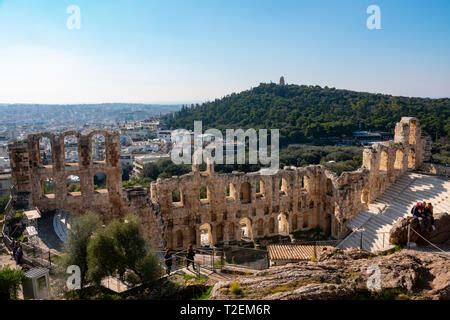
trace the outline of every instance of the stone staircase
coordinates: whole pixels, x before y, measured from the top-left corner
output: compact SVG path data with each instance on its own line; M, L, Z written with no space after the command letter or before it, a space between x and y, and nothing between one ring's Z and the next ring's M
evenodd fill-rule
M388 250L393 247L389 243L389 232L393 225L399 218L403 218L409 214L412 207L416 202L421 201L431 202L433 204L435 213L442 212L450 212L450 181L439 177L426 175L417 173L407 173L385 191L374 203L369 205L369 208L355 217L348 223L348 227L353 230L337 247L342 249L351 248L360 248L372 252Z

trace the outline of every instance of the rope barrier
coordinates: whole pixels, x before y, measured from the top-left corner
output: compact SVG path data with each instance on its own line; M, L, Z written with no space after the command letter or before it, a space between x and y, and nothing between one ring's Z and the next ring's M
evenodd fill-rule
M440 248L436 245L434 244L424 237L419 233L411 227L410 226L410 230L411 230L424 240L432 246L434 247L446 255L449 255L449 253L444 250Z

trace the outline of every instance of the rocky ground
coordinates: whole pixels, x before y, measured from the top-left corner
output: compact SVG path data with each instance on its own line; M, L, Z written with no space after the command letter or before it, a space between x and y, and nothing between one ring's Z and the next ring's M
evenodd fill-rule
M440 256L435 254L404 250L386 255L377 256L357 250L344 251L336 249L328 253L323 254L318 262L308 261L272 268L257 273L253 277L239 276L236 280L217 283L212 290L211 299L296 299L300 300L325 299L450 299L450 257ZM376 281L378 266L380 282ZM368 282L370 287L375 289L379 286L377 290L368 290Z

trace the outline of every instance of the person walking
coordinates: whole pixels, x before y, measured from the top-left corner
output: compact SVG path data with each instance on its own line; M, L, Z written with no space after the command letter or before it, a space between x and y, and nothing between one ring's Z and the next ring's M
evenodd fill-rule
M188 270L191 263L193 267L193 270L196 270L195 265L194 259L195 255L195 250L194 252L193 245L191 244L189 244L186 257L187 261L187 268Z
M164 256L166 268L166 271L167 275L170 275L173 262L172 251L169 249L167 249L165 254Z

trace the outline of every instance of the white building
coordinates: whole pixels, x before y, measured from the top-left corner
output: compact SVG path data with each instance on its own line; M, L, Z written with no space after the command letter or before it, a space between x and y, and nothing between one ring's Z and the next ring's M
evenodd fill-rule
M136 177L142 177L145 164L149 163L153 163L158 161L161 160L170 160L170 155L168 154L150 154L146 155L136 156L133 163L133 175Z

